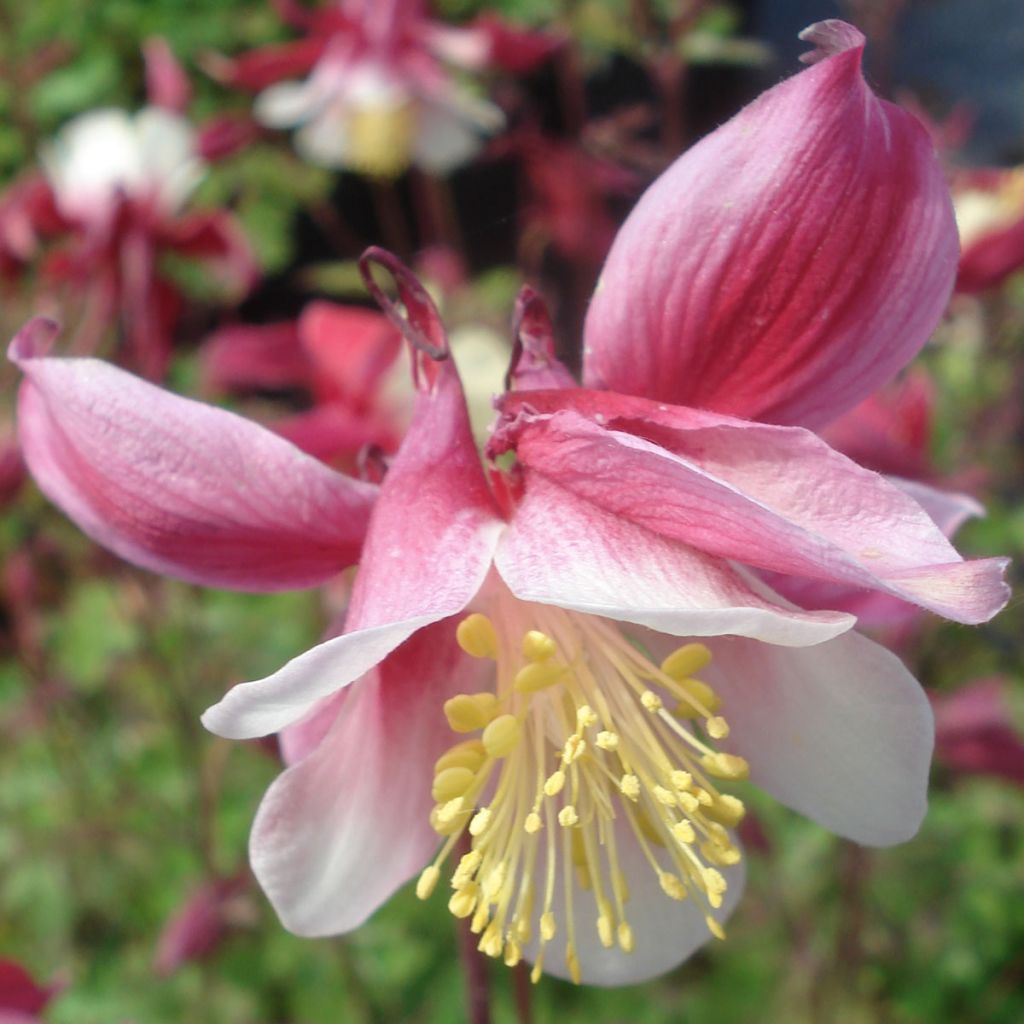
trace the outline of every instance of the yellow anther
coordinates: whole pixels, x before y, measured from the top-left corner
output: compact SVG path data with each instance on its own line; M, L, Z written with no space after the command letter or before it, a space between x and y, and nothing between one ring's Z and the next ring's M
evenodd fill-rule
M520 724L514 715L508 714L502 714L495 718L487 725L482 734L482 742L488 755L495 758L505 757L514 749L518 742L520 735Z
M447 700L444 705L444 713L452 730L456 732L470 732L484 727L496 716L498 704L496 696L492 693L480 693L478 694L460 694Z
M504 963L507 967L516 967L522 958L522 950L518 943L513 939L509 938L506 942L505 946Z
M672 834L678 841L684 844L690 844L694 842L696 838L696 834L692 825L687 821L681 821L672 826Z
M522 945L528 944L532 938L532 927L528 916L523 914L514 921L512 930L516 941Z
M471 881L482 861L483 857L479 850L472 850L461 857L451 880L452 887L457 889L463 887Z
M549 797L556 796L563 789L566 779L565 773L561 770L557 770L548 777L545 782L543 788L545 795Z
M461 796L451 799L440 807L438 808L437 815L439 822L443 824L449 823L465 810L464 802Z
M480 934L490 919L490 912L488 903L484 900L480 900L472 917L470 923L470 931L475 934Z
M698 679L688 678L677 680L673 690L683 698L673 709L673 715L679 718L693 718L700 717L705 713L713 713L721 706L721 700L712 688L706 683Z
M524 830L529 834L534 834L541 830L542 826L542 820L539 814L531 811L527 816L524 823Z
M478 945L478 949L486 955L493 958L497 958L501 956L504 948L504 944L500 929L493 921L485 930Z
M618 925L617 932L618 945L623 952L629 953L633 952L635 945L633 931L631 927L627 922L623 921Z
M443 817L446 805L434 807L430 814L430 824L433 830L442 836L449 836L458 832L464 827L469 817L469 811L459 811Z
M692 815L699 809L700 805L698 799L692 793L684 792L678 795L679 804L685 813Z
M427 900L434 890L438 881L440 875L440 871L438 867L434 865L430 865L422 871L417 882L415 890L416 896L421 900Z
M529 662L541 662L557 654L557 646L550 636L538 630L531 630L524 634L522 642L522 654Z
M602 913L597 919L597 929L600 941L603 947L610 948L614 945L615 940L613 924L611 919L607 915Z
M663 705L661 698L652 690L645 690L640 697L641 703L646 710L652 713L659 711Z
M676 876L668 872L661 872L659 875L659 882L663 891L672 899L680 901L687 898L687 890L685 884Z
M702 856L708 863L724 866L731 866L740 862L742 856L738 848L732 845L724 846L706 841L698 847Z
M620 742L620 738L617 733L609 731L602 731L598 733L595 741L597 746L601 749L611 752L616 750L619 746Z
M682 680L702 670L712 659L712 654L708 647L701 643L696 642L683 645L672 652L661 662L661 670L667 675L677 680Z
M550 941L555 937L556 931L556 923L554 915L550 910L541 915L539 924L541 939L546 942Z
M463 767L475 773L482 765L486 756L482 743L477 739L470 739L455 745L441 755L435 763L434 769L435 775L448 768Z
M469 917L475 910L479 893L479 887L473 883L453 893L448 902L448 909L454 916L461 919Z
M712 806L714 802L714 797L708 790L699 787L694 790L694 794L702 808L706 808Z
M703 872L703 881L707 892L721 894L725 892L727 888L727 882L720 872L713 868L705 868Z
M567 668L563 665L553 661L531 662L521 668L516 674L513 681L513 686L516 691L523 693L532 693L541 691L560 682L567 672Z
M592 727L598 723L599 718L596 712L588 705L582 705L577 710L576 715L577 731L582 732L583 729Z
M745 814L745 807L742 801L730 794L720 794L709 807L704 809L704 815L727 828L735 828L742 820Z
M481 835L487 828L490 823L492 815L489 808L482 808L475 814L470 822L469 827L470 834L475 837Z
M676 803L676 796L669 790L659 785L653 787L652 792L656 799L662 804L666 806L674 806Z
M458 767L451 767L443 770L436 775L433 781L432 790L433 799L439 803L445 804L449 801L466 794L473 784L476 776L473 772L466 768Z
M573 944L569 942L566 948L566 964L568 968L571 979L577 985L581 983L581 973L579 961Z
M705 915L705 922L711 934L716 938L720 940L725 940L726 936L725 932L720 923L709 915Z
M482 890L485 897L489 901L494 902L505 883L507 872L507 867L505 862L499 862L488 874L482 885Z
M701 756L701 763L707 773L716 778L737 781L747 779L749 775L749 765L745 759L737 755L728 754L723 752L712 753Z
M567 828L573 827L578 823L579 819L576 809L573 805L569 804L562 808L558 813L558 821L561 826Z
M543 967L542 958L538 956L530 973L530 979L531 983L536 985L540 980L543 975Z
M712 716L707 719L705 723L705 728L709 736L714 739L722 739L728 737L730 729L724 717L718 716Z
M633 774L624 774L621 779L619 785L621 793L629 799L635 802L639 799L641 788L639 778Z
M672 784L678 791L683 792L689 790L692 784L693 780L691 773L681 770L674 770L670 776Z
M587 745L586 741L577 733L573 733L565 742L562 755L563 763L567 765L571 764L579 758L585 752Z
M473 613L462 620L458 625L456 631L456 638L459 645L470 657L495 659L498 651L497 633L493 623L488 617L480 613Z

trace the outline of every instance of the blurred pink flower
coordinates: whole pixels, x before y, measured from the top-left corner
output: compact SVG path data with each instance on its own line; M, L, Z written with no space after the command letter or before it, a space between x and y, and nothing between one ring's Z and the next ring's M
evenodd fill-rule
M25 969L17 962L7 959L0 959L0 1024L41 1024L39 1015L59 991L59 986L40 987Z
M542 37L507 29L490 17L474 28L453 28L426 16L423 0L335 0L319 10L304 10L292 4L280 5L306 36L293 43L257 50L232 60L214 56L206 62L212 74L230 84L261 91L254 106L257 119L271 128L297 128L295 146L309 161L331 167L346 167L377 177L391 177L404 171L410 163L430 172L443 174L471 158L480 149L483 137L499 129L505 121L500 109L461 86L446 68L446 64L477 72L497 57L522 68L544 58L555 44ZM282 79L309 74L305 81L284 83Z
M1012 274L1024 267L1024 166L1006 169L992 169L961 172L953 175L954 199L963 250L956 286L958 292L972 294L998 287Z
M935 695L933 699L936 721L936 758L945 767L959 774L975 774L995 776L1024 785L1024 739L1014 726L1005 703L1006 682L998 677L975 680L952 693Z
M206 958L214 953L224 940L231 927L231 905L248 886L250 877L244 873L228 878L217 878L203 883L192 892L164 927L159 938L153 964L154 971L160 975L171 975L187 962Z
M349 931L419 871L418 894L427 897L461 834L472 845L453 873L452 913L470 918L484 952L592 984L626 984L667 970L721 930L744 884L741 854L732 832L745 810L730 786L745 777L830 829L862 843L884 845L910 838L923 818L933 737L931 711L920 687L895 656L853 632L850 614L797 609L760 581L752 569L886 593L965 623L988 620L1006 601L1002 559L964 562L914 497L832 450L811 430L858 404L916 353L941 315L955 276L957 249L949 196L926 134L908 114L870 94L859 71L864 37L840 21L808 29L817 65L771 90L682 157L643 197L613 244L585 326L583 389L556 360L541 304L527 292L518 308L517 344L485 468L474 445L462 389L436 309L408 270L378 250L363 256L366 284L410 343L417 391L412 423L380 486L342 476L239 417L170 395L96 360L47 359L42 350L53 326L35 320L12 342L11 357L24 371L18 426L27 462L43 490L97 540L139 565L209 585L269 590L317 584L359 561L344 630L264 679L236 686L203 717L213 732L239 739L279 732L287 768L265 795L249 850L256 875L288 928L307 936ZM391 271L405 312L385 297L371 274L376 265ZM452 747L452 732L475 735Z

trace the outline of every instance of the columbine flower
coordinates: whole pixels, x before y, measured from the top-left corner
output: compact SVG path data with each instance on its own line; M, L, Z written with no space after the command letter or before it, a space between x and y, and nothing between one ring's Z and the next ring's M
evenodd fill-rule
M256 99L255 117L272 128L299 128L295 140L298 151L310 161L330 167L347 167L379 178L400 174L411 163L433 173L444 173L473 157L480 147L484 136L500 128L504 118L497 107L458 86L445 67L446 63L477 71L496 49L491 33L483 28L453 29L425 16L422 0L336 0L327 7L302 18L308 37L289 46L257 51L232 61L215 58L211 63L212 73L233 84L264 89ZM310 72L302 83L278 82L281 78Z
M1024 166L1008 169L994 169L964 172L954 176L954 192L957 221L963 247L957 286L959 292L973 294L1001 285L1004 280L1024 265Z
M923 817L933 721L921 689L895 656L851 631L852 615L795 608L757 579L754 569L883 591L966 623L987 620L1007 598L999 560L964 562L913 498L834 451L799 423L821 423L860 401L923 344L946 303L957 261L949 199L925 134L909 115L871 96L860 75L861 34L832 21L810 31L823 50L819 65L772 90L683 157L643 198L614 244L585 329L584 389L553 359L548 326L534 296L520 302L516 351L485 471L473 443L460 382L430 298L397 262L377 252L363 257L368 284L412 345L417 396L412 423L380 487L341 476L236 416L168 395L104 363L44 358L45 323L34 322L12 343L11 356L25 371L19 426L28 463L43 489L95 538L138 564L202 583L265 590L317 583L359 560L345 631L263 679L236 687L203 718L216 733L243 738L279 731L288 768L270 788L255 823L250 853L255 873L289 929L312 936L355 928L399 886L416 875L421 897L448 880L452 913L468 919L485 953L592 984L633 982L666 970L717 934L743 886L743 860L733 830L742 817L745 777L842 836L879 846L909 838ZM385 299L369 271L380 263L394 274L407 317Z

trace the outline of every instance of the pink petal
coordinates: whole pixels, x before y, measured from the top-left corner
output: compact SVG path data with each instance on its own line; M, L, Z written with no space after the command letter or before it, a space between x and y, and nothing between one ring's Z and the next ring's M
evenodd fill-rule
M617 850L629 893L625 916L634 933L635 947L629 955L614 947L608 950L599 942L596 905L591 892L582 891L574 881L575 943L582 984L610 987L640 983L665 973L680 964L712 939L704 919L703 908L692 899L677 903L666 896L631 831L622 826L616 829ZM739 902L745 883L745 862L721 870L728 883L721 907L711 913L718 922L726 921ZM568 980L571 976L564 959L564 942L557 937L544 952L544 973ZM555 888L553 911L559 924L566 921L563 886L559 884ZM530 962L536 961L537 945L535 941L524 948L524 954ZM537 871L538 877L544 877L546 861L542 844ZM671 864L665 863L664 868L671 871Z
M465 403L454 363L445 358L436 368L437 379L429 386L425 369L412 424L384 480L369 527L343 635L315 647L265 679L236 686L202 718L208 729L231 738L247 738L276 731L307 715L313 704L363 675L422 627L460 612L478 591L490 568L494 548L503 525L489 493L471 435Z
M538 474L527 476L525 494L496 552L495 565L512 593L522 600L554 605L645 626L674 635L709 636L731 634L796 645L820 643L853 626L852 616L829 612L809 614L774 600L771 592L721 560L655 534L578 497Z
M523 286L516 300L512 327L513 345L506 385L509 389L526 390L575 387L575 383L569 371L557 358L555 337L549 311L542 297L529 286Z
M438 837L430 827L432 763L453 740L442 711L443 701L462 689L476 689L475 680L466 678L461 653L454 643L454 623L426 628L359 682L345 702L331 730L312 753L282 774L266 794L255 821L250 848L253 870L287 928L304 936L336 934L357 927L401 885L420 871L438 845Z
M54 989L49 986L45 987L39 986L28 972L16 961L9 959L0 959L0 1010L20 1011L26 1014L36 1014L42 1011L54 996Z
M312 373L310 361L300 345L297 324L291 321L261 325L238 324L222 328L207 338L200 351L204 385L217 393L254 390L280 390L307 385Z
M998 287L1012 274L1024 267L1024 215L1010 226L987 233L965 248L960 263L955 289L962 294L974 294Z
M494 436L494 451L513 446L521 464L606 510L657 533L719 556L780 573L881 590L963 622L984 622L1001 608L1009 595L1001 576L1006 560L992 559L964 562L926 512L900 489L835 452L804 428L770 426L636 399L579 390L507 396L502 403L504 418Z
M957 239L949 193L926 131L910 114L872 95L860 73L863 37L853 28L836 24L830 33L832 55L766 93L687 152L645 194L618 235L592 301L585 329L585 382L592 386L779 423L820 425L845 412L887 380L924 344L944 309L956 270Z
M191 100L192 92L189 80L166 40L160 37L154 37L145 41L143 48L145 58L147 95L150 104L180 113L186 109Z
M304 75L310 71L324 53L328 42L324 37L311 37L287 43L259 48L232 59L215 53L206 54L203 62L205 70L213 77L224 84L253 91L261 90L283 79Z
M206 585L265 591L317 585L357 559L376 491L375 487L338 475L265 430L233 414L167 393L121 370L97 360L44 358L38 346L57 331L51 321L32 320L13 340L8 355L26 374L19 397L19 435L25 459L42 490L96 541L142 567Z
M251 118L245 115L233 114L219 114L209 119L199 126L195 146L197 155L207 162L217 161L234 154L259 138L262 131L259 125Z
M259 278L260 272L254 254L238 221L224 210L189 215L173 222L162 225L159 237L161 243L174 249L178 254L209 262L229 277L230 284L244 291L252 287Z
M931 708L919 684L894 655L853 631L816 647L792 649L726 637L709 642L715 658L702 674L722 698L721 712L731 727L730 737L720 746L749 760L752 781L783 802L837 834L866 845L887 846L913 837L926 811L928 774L934 735Z

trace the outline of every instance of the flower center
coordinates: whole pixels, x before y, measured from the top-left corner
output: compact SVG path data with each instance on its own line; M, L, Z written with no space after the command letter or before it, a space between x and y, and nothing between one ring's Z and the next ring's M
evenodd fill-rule
M397 103L381 102L353 105L349 112L347 126L350 164L356 169L374 177L393 178L401 174L409 163L415 129L415 109L411 101Z
M443 708L453 731L476 735L452 746L435 764L431 824L446 839L435 861L421 873L416 893L425 900L436 886L442 865L467 831L469 847L452 874L449 908L456 917L467 918L483 952L515 966L526 944L538 938L532 980L541 977L546 947L563 931L567 971L579 982L574 901L594 900L599 942L631 953L635 940L628 913L629 892L620 863L621 844L635 841L668 898L702 903L709 932L720 939L725 933L710 911L721 906L727 883L717 867L738 863L741 854L728 833L744 816L743 802L718 790L714 781L746 779L749 767L743 758L715 750L708 742L727 737L729 730L712 687L695 677L711 660L711 651L701 643L685 643L656 666L609 621L556 608L502 601L498 619L476 612L459 622L456 639L467 654L496 662L496 691L456 695ZM556 920L555 899L560 885L562 920Z

